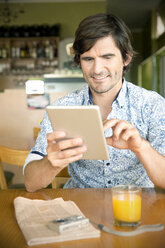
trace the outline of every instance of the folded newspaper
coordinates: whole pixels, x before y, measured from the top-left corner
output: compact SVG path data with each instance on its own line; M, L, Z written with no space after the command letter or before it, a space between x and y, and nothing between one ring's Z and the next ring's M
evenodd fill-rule
M24 236L26 241L29 246L56 242L60 242L72 240L84 239L91 238L95 238L100 236L100 231L93 227L91 223L88 223L88 225L84 225L83 227L74 229L74 231L68 231L60 233L56 230L50 229L49 225L53 220L62 219L74 215L79 215L84 216L83 214L77 206L73 201L65 201L61 198L56 198L52 200L33 200L22 197L16 197L14 200L14 205L16 218L19 226Z

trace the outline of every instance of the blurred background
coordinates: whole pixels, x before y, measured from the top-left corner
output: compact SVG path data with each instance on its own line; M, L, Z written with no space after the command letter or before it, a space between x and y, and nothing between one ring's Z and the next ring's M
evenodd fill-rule
M40 68L44 69L46 73L53 72L55 68L60 69L69 67L70 58L64 47L68 43L72 42L76 28L80 21L85 17L89 15L101 12L109 13L114 13L123 19L132 31L134 49L138 52L127 78L137 84L142 84L145 88L157 90L164 95L163 88L160 84L160 65L164 53L165 37L165 1L163 0L98 0L20 0L0 0L0 75L5 74L6 71L12 75L19 74L19 69L28 69L25 71L20 71L19 77L13 77L12 82L7 82L4 78L0 80L0 89L2 89L2 85L5 81L8 85L16 85L23 84L26 74L31 73L28 71L33 71L33 76L40 74ZM39 61L31 60L24 60L29 57L34 59L38 57ZM26 40L30 37L36 37L36 39ZM25 37L19 40L13 38ZM153 76L156 72L159 75ZM19 58L23 58L20 63ZM48 36L49 39L43 39ZM64 43L60 46L61 41ZM45 61L41 59L45 57ZM12 59L9 61L4 59ZM154 69L158 66L158 70ZM42 40L38 37L43 37ZM10 38L5 40L3 38ZM41 72L42 75L44 71Z

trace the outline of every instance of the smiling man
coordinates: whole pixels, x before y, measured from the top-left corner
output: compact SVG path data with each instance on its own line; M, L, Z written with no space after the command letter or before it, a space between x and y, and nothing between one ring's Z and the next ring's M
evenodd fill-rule
M100 102L100 105L103 100L104 104L106 99L106 108L101 108L102 118L103 120L107 118L107 108L110 110L113 101L115 97L118 93L122 86L123 67L127 66L131 62L132 56L128 54L126 61L123 60L120 50L117 48L113 39L111 36L106 36L108 37L100 38L94 45L90 50L83 53L80 57L81 68L85 79L91 91L93 103L99 105L98 102Z
M85 79L93 93L104 93L108 92L112 89L118 84L120 89L122 85L123 66L124 66L128 65L131 59L131 55L124 63L120 52L120 51L116 46L112 37L111 36L107 36L107 37L101 39L97 41L95 45L88 51L84 53L80 56L81 66L83 73Z
M54 178L63 168L68 167L70 178L64 188L82 187L81 188L93 187L97 188L112 187L118 184L126 184L130 183L143 187L153 187L156 185L165 188L165 99L155 92L146 90L131 83L126 81L124 77L134 53L130 40L130 32L124 22L114 15L97 14L86 18L81 23L76 31L75 40L73 46L76 64L80 66L87 84L86 86L54 102L53 105L98 105L100 109L106 137L109 155L109 160L83 160L82 156L88 149L79 137L73 139L61 140L67 134L59 131L53 131L49 120L46 113L41 124L41 129L35 145L32 149L27 158L24 167L24 172L25 184L28 191L34 191L47 186L51 183Z

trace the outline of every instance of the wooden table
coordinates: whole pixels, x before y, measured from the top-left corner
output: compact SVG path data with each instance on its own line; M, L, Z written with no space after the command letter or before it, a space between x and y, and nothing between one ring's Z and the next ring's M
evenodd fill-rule
M74 201L85 215L91 220L113 228L113 219L111 195L111 189L44 189L34 193L29 193L24 190L16 189L0 190L0 248L21 248L28 247L22 234L16 222L13 203L14 197L21 196L31 199L53 199L61 196L64 200L70 200ZM51 247L62 248L87 248L85 247L94 248L101 248L105 247L110 248L165 248L165 230L164 231L145 233L131 237L121 237L103 232L101 232L101 237L97 238L82 240L72 241L35 246L34 247L47 248ZM163 223L165 226L165 191L150 189L145 189L142 193L142 224L150 224Z

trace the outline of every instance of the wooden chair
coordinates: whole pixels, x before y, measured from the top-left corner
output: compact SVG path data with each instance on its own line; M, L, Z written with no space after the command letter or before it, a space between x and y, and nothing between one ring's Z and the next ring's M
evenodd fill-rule
M60 172L59 173L52 182L52 188L59 188L63 187L63 186L70 176L69 176L67 168L65 168ZM33 135L35 141L37 137L40 130L40 128L38 127L34 127L33 130Z
M19 150L6 147L2 146L0 146L0 185L1 189L6 189L8 188L3 168L2 163L6 163L12 165L19 166L23 166L26 158L29 152L29 150Z
M25 160L29 152L29 150L19 150L6 147L2 146L0 146L0 188L2 189L6 189L8 188L6 179L2 164L2 163L6 163L12 165L19 166L23 166L25 162ZM55 178L52 183L52 188L58 188L63 186L64 182L69 176L67 169L66 167L65 169L60 172ZM20 187L18 186L20 185L15 185L16 188ZM10 185L13 187L14 187L14 185Z
M33 130L33 137L35 141L37 137L39 132L40 132L40 128L38 127L34 127Z
M63 188L64 185L69 178L70 176L68 173L67 167L65 168L60 172L58 173L52 183L52 188Z
M15 174L11 171L5 170L4 169L4 173L6 181L6 182L8 186L13 184L13 179Z

